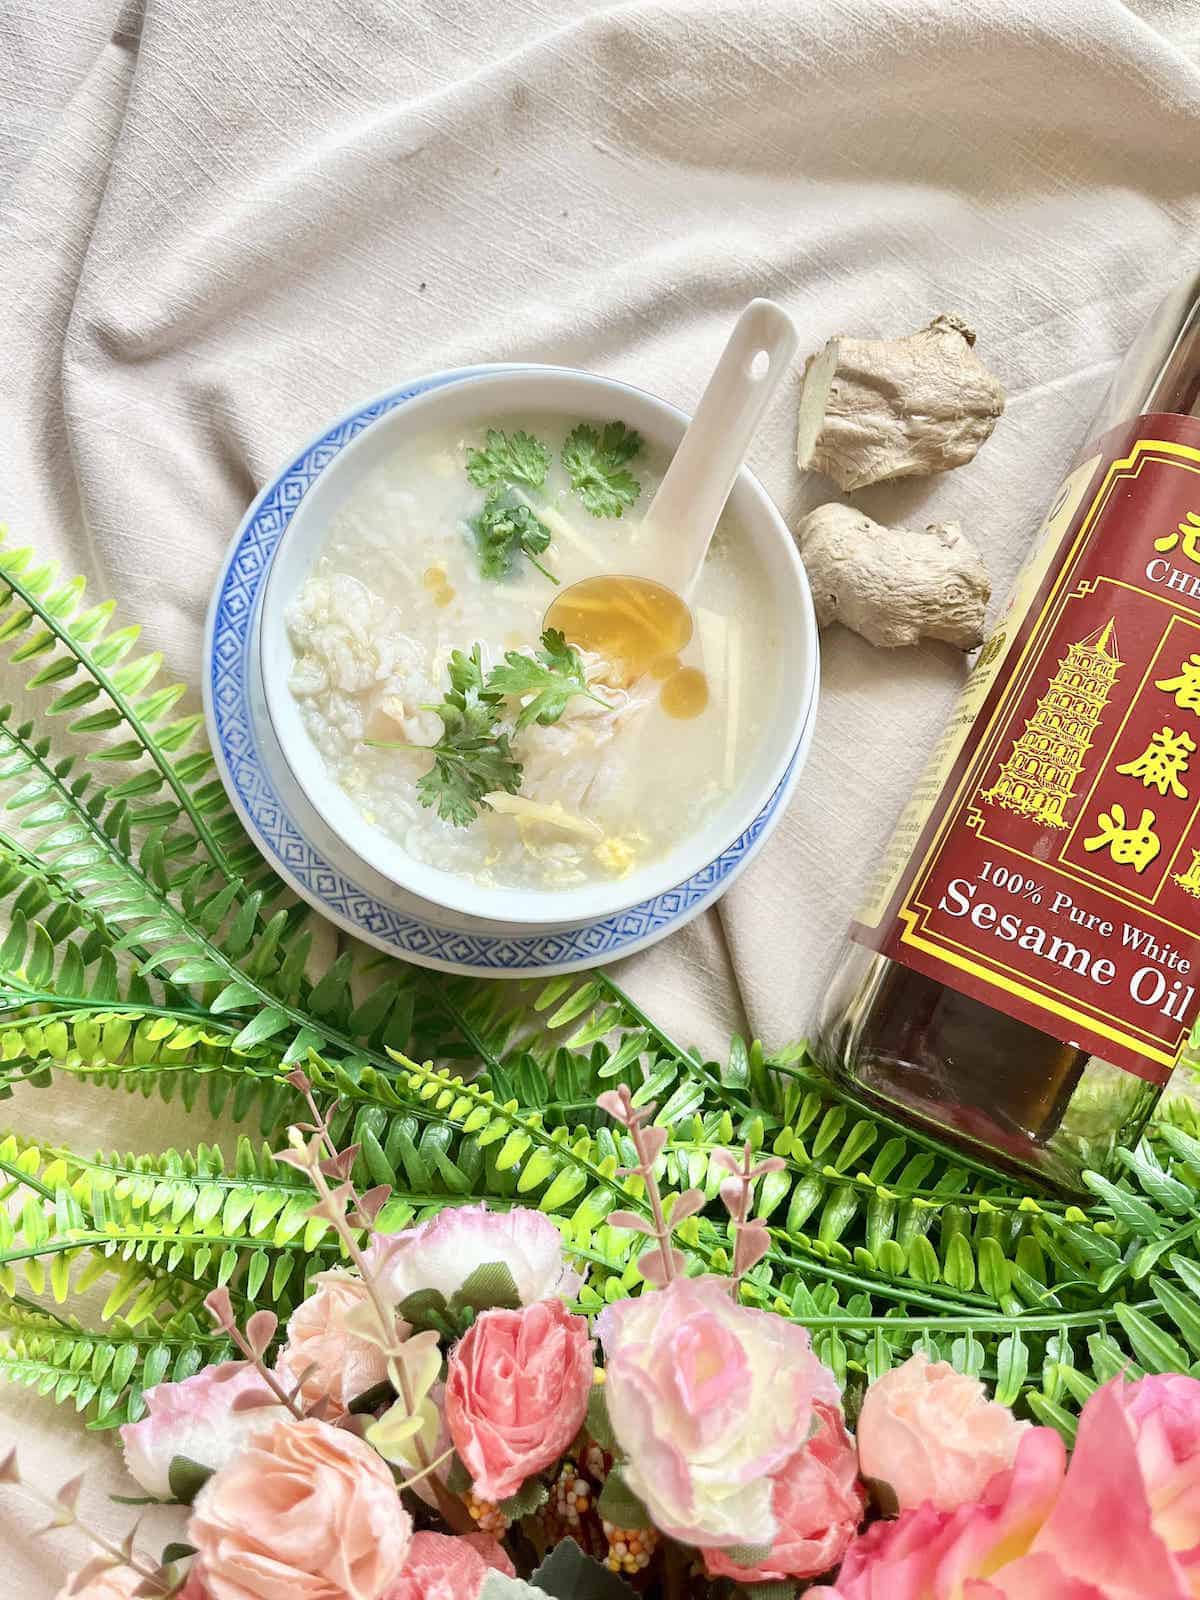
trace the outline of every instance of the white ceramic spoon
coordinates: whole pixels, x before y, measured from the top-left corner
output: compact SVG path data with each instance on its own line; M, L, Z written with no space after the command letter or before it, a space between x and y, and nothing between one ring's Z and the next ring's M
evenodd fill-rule
M742 312L701 397L693 417L646 514L645 525L657 534L663 560L655 572L647 574L688 600L701 569L714 532L757 426L793 361L798 345L797 331L787 314L771 300L755 299Z
M600 575L582 579L560 592L547 609L543 627L560 629L569 640L623 665L628 683L640 677L658 661L669 663L692 637L691 597L718 522L756 428L794 358L798 341L794 326L779 306L759 298L742 311L637 534L641 557L621 575ZM678 709L674 715L696 715Z

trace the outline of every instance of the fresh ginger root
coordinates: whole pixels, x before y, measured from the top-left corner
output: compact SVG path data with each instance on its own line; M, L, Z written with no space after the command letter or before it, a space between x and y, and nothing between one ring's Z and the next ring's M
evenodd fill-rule
M806 362L800 401L797 451L800 469L813 468L829 475L844 492L893 478L944 471L968 463L990 435L1006 403L1003 388L974 353L975 332L956 316L942 313L921 331L896 340L866 340L837 335Z
M877 646L895 647L915 644L920 638L934 638L970 651L982 642L984 616L991 589L989 576L977 551L955 523L935 524L924 530L884 527L850 506L829 502L806 515L797 528L797 538L805 564L820 626L841 622Z

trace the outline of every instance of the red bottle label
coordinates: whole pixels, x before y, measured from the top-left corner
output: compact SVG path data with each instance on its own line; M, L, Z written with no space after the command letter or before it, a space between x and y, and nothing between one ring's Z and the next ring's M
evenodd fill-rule
M853 933L856 940L946 985L1157 1084L1167 1080L1200 1009L1200 419L1151 414L1106 436L1063 485L1001 622L981 653L956 715L900 825Z

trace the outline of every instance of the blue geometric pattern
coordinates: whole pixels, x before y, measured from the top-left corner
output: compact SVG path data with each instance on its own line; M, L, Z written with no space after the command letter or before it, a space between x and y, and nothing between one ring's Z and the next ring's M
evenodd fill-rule
M616 955L680 919L712 897L753 848L786 791L799 755L799 745L779 786L746 831L718 857L688 881L605 920L571 930L520 935L465 932L405 914L379 900L330 863L303 834L285 808L261 762L249 710L250 649L256 603L276 547L307 490L340 450L375 420L423 392L468 378L479 369L459 369L397 390L342 420L292 462L258 499L248 515L232 552L212 612L210 705L227 787L231 787L261 849L308 899L373 942L411 960L504 974L521 968L587 966Z

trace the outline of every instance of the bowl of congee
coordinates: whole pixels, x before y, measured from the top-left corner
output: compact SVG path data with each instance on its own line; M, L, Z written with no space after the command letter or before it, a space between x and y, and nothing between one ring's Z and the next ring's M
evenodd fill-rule
M807 583L790 531L756 478L742 467L687 602L660 580L675 532L644 515L689 419L675 407L623 383L568 369L515 366L452 376L379 416L318 472L278 542L264 592L258 644L268 718L290 773L348 854L427 906L501 928L572 928L643 904L707 872L724 888L777 822L811 734L818 682L817 630Z

